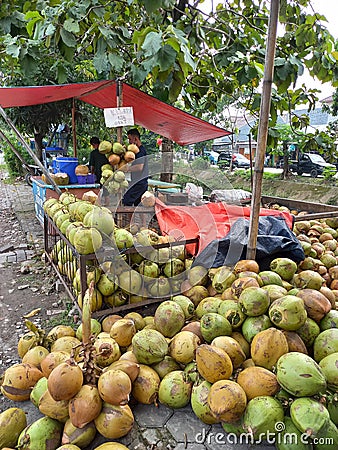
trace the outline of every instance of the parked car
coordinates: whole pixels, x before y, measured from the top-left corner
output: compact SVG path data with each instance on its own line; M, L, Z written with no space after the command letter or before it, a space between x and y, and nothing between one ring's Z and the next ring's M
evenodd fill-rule
M295 172L299 175L306 174L310 174L310 176L314 178L322 174L325 168L330 168L336 170L336 166L332 164L326 162L322 156L318 154L312 153L301 153L299 157L298 161L290 162L290 170Z
M218 161L219 153L216 152L212 150L211 151L207 150L204 151L204 156L208 158L210 163L214 165L216 165Z
M247 169L250 168L250 161L243 155L239 153L223 152L222 151L219 155L218 160L218 165L221 167L229 167L230 165L231 157L233 160L232 164L234 168L243 168Z

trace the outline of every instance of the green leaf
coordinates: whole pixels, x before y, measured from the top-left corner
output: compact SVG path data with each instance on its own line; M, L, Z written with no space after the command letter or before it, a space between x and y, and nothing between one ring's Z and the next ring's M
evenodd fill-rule
M141 47L144 51L144 56L146 57L151 56L155 54L160 50L162 43L162 34L160 31L159 33L151 31L147 35Z
M64 84L67 80L67 73L64 67L65 66L58 65L57 70L57 75L58 83L60 84Z
M177 53L175 51L171 46L165 45L158 52L154 57L158 64L161 70L161 71L165 71L174 65L176 58Z
M67 19L64 23L63 25L64 29L70 33L78 33L80 30L79 23L73 19Z
M111 66L113 67L116 72L120 72L123 67L124 63L124 59L120 56L114 53L108 53L108 60Z
M139 85L143 83L145 79L148 74L148 71L134 65L133 65L131 69L132 77L133 80L136 85Z
M101 74L109 70L109 63L106 54L102 53L96 53L96 54L93 59L94 66L98 73Z
M154 12L162 6L162 1L158 0L143 0L142 3L143 3L148 14L150 14Z
M56 29L54 25L53 24L49 24L45 30L45 35L48 36L52 36L54 33Z
M7 45L6 50L6 54L7 54L15 58L19 58L18 57L20 53L20 46L17 46L19 45L12 43L14 44L11 44Z
M60 33L61 38L64 43L67 47L75 47L76 45L76 40L74 36L68 31L63 28L61 28Z

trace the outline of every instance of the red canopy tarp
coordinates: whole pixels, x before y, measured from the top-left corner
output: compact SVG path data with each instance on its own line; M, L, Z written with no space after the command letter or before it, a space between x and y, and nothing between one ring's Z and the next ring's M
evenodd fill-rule
M133 107L134 119L136 124L167 138L182 146L217 138L231 134L231 132L216 126L161 101L125 83L121 83L122 107ZM102 109L107 108L113 108L118 106L117 83L112 80L86 83L24 87L0 87L0 104L3 108L29 106L69 99L78 99Z
M175 239L184 241L188 239L199 238L199 252L205 248L212 240L223 238L229 231L232 224L239 218L250 218L251 207L232 205L221 202L215 203L207 203L200 206L168 206L156 198L155 209L156 216L163 235L172 235ZM292 229L293 223L293 216L287 212L262 208L260 210L260 216L276 216L284 218L289 228Z

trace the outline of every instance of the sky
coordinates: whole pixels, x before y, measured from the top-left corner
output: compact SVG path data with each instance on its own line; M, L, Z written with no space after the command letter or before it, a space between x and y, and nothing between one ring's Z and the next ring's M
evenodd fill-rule
M326 17L327 21L322 23L337 40L338 38L338 0L312 0L311 3L315 12L317 12ZM324 98L332 94L335 89L331 85L327 83L323 84L317 81L314 81L314 79L308 75L303 75L300 79L300 83L311 83L312 87L314 87L314 82L317 89L321 90L321 94L318 95L320 99ZM222 3L222 1L213 0L205 0L202 9L207 12L210 12L213 3L214 9L218 3Z

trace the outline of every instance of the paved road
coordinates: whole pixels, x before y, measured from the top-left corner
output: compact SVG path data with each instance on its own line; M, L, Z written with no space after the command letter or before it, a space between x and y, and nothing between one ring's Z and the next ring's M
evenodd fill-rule
M276 446L266 444L254 445L236 442L234 435L225 434L220 424L209 426L200 421L193 412L190 406L180 409L174 410L159 404L158 406L137 404L132 406L135 422L132 430L126 436L119 440L131 450L244 450L252 448L263 450L272 450ZM21 183L9 185L0 180L0 195L2 207L10 207L14 212L28 243L38 246L43 246L43 236L42 229L35 216L34 201L31 187ZM16 249L0 254L0 269L2 261L8 263L30 258L30 254L26 252L20 252ZM42 416L30 402L16 404L26 411L30 422ZM108 441L97 433L96 438L86 450L92 450L100 444ZM246 440L246 435L241 437Z

